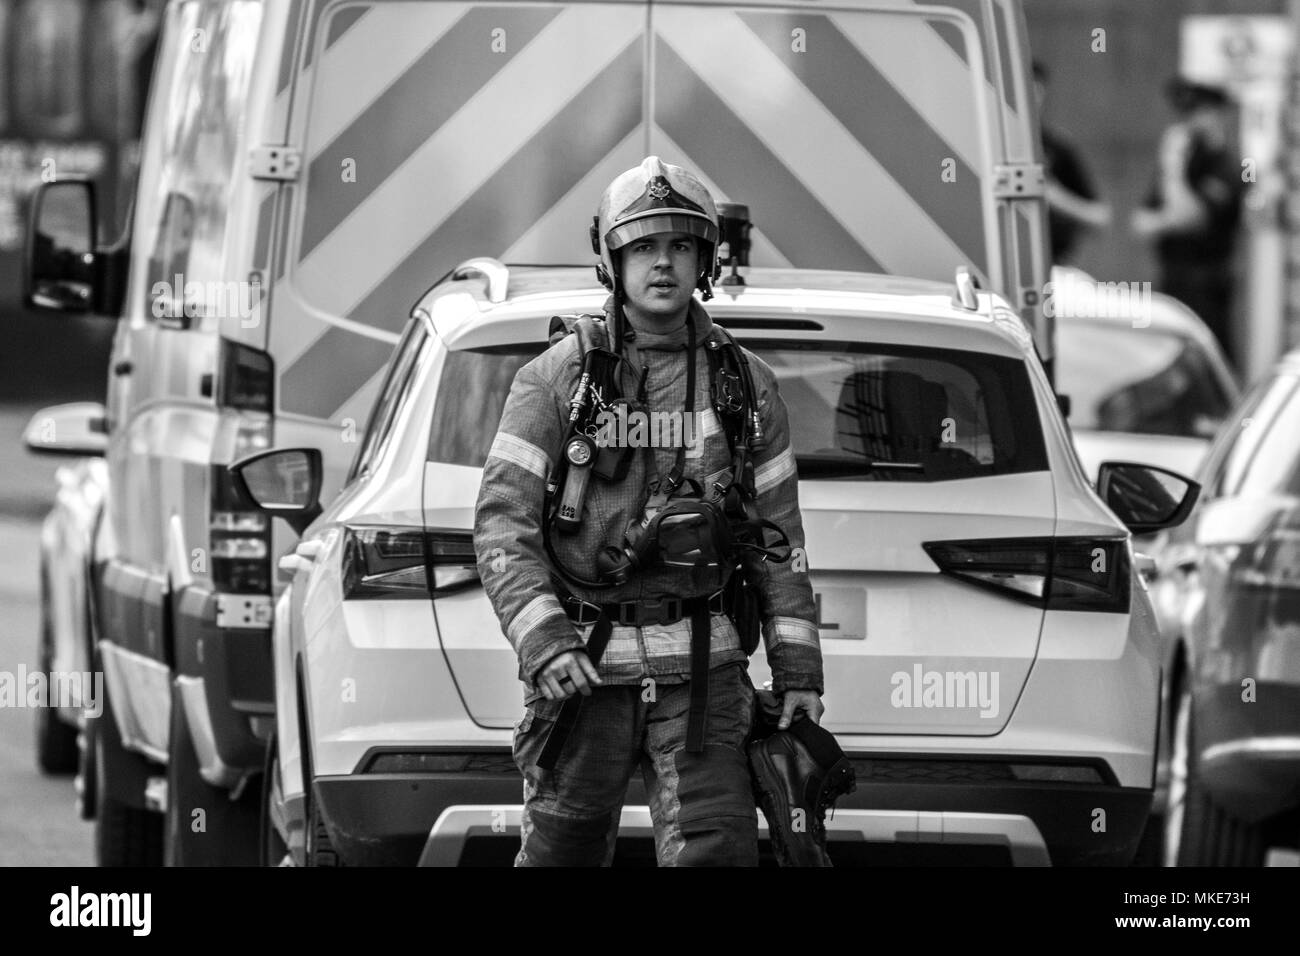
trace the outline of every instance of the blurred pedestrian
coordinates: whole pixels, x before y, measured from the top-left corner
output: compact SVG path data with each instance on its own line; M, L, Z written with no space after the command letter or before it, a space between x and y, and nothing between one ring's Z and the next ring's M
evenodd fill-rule
M1074 145L1044 122L1041 131L1044 153L1052 260L1054 264L1063 264L1072 258L1084 228L1104 228L1110 224L1112 217L1111 208L1107 203L1100 201L1083 161ZM1035 99L1040 119L1043 115L1050 77L1044 63L1033 61Z
M1233 293L1232 261L1245 188L1240 166L1232 148L1232 102L1222 89L1177 78L1170 82L1166 92L1178 118L1161 136L1156 182L1144 207L1133 212L1130 225L1136 235L1156 241L1160 290L1182 301L1198 314L1213 331L1230 361L1237 365L1230 327Z

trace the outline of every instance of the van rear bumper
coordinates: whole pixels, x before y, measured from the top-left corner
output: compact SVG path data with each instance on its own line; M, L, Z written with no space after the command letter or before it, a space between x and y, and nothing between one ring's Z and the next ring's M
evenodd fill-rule
M269 629L217 627L217 594L194 586L183 589L176 597L174 646L176 659L176 674L181 686L204 779L216 786L231 786L249 770L259 770L264 764L266 741L255 734L249 718L273 716L275 709L271 634Z

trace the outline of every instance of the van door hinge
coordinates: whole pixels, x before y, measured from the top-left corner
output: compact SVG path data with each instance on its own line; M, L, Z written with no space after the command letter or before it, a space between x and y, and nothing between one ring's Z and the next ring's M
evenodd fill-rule
M251 173L254 179L282 181L292 181L297 179L301 166L301 152L297 148L281 145L262 145L252 149L250 157Z
M1044 166L1039 163L1019 163L1017 164L998 164L994 166L993 194L996 199L1042 198L1045 194L1045 175Z

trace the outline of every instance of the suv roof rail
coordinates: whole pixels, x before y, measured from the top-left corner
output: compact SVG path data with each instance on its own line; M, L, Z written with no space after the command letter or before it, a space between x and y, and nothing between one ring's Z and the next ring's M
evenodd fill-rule
M477 257L463 262L453 270L451 276L452 280L462 280L475 275L482 275L487 281L487 298L492 304L503 302L507 297L509 277L509 268L499 260L489 257Z
M959 265L956 270L955 277L955 289L952 301L955 307L967 311L978 312L979 307L976 292L979 288L978 282L967 265Z

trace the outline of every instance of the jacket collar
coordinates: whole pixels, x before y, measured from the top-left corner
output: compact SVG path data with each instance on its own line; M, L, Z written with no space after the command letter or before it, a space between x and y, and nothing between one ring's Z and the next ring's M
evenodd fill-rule
M683 323L665 334L638 329L634 331L634 341L638 349L669 351L682 350L687 346L687 324ZM702 344L714 328L711 318L698 299L692 295L688 311L687 321L695 324L697 346ZM612 316L614 308L613 295L606 299L604 310L607 316Z

